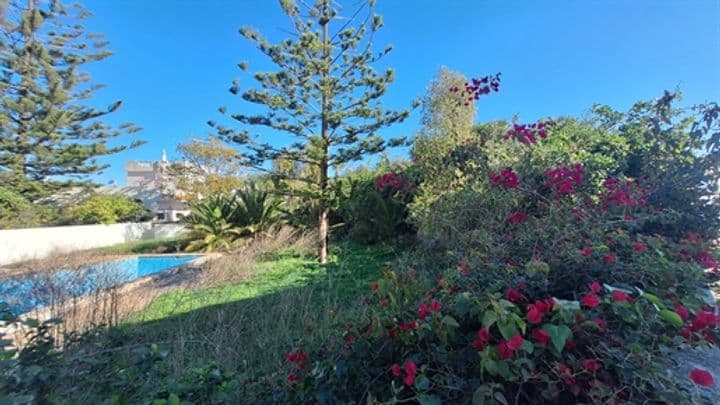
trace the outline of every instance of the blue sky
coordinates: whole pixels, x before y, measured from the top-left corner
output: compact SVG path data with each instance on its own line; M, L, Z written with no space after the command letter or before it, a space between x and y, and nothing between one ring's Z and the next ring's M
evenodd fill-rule
M400 108L409 106L411 100L422 95L426 86L442 65L474 77L502 71L503 81L500 92L482 100L478 106L478 120L509 119L518 114L523 122L549 116L581 116L596 101L624 110L637 100L658 97L664 89L681 88L685 104L720 100L720 0L669 1L657 0L540 1L378 0L377 9L386 23L376 41L378 51L389 43L395 47L382 66L393 66L398 80L390 87L385 99L387 107ZM115 56L88 68L96 81L107 85L91 102L104 106L120 98L124 106L107 121L114 123L130 121L144 128L136 137L149 142L142 147L103 160L113 166L95 179L103 183L113 180L124 185L124 161L134 159L157 159L164 147L173 158L178 142L210 133L206 121L218 118L217 107L226 105L229 111L242 111L248 105L227 91L233 78L243 78L242 85L251 85L249 78L243 77L235 64L247 59L252 71L272 68L250 44L238 35L239 27L251 25L272 39L283 39L288 25L277 2L272 0L113 0L87 0L83 2L94 15L86 24L90 31L104 33ZM383 131L383 136L411 135L419 128L417 110L408 121ZM344 0L340 3L355 4L356 0Z

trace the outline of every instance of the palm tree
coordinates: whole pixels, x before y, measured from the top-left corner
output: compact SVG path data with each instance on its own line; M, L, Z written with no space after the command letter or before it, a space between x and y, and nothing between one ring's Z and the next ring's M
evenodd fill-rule
M185 250L190 251L212 252L220 249L227 251L231 250L236 239L242 236L244 232L244 228L238 225L238 204L233 197L225 195L213 196L202 202L191 206L191 212L185 220L190 229L190 236L193 240Z
M250 181L243 189L236 191L237 203L237 214L238 222L244 229L247 234L255 238L265 234L273 228L279 221L279 208L282 202L272 196L268 190L258 187L256 183Z

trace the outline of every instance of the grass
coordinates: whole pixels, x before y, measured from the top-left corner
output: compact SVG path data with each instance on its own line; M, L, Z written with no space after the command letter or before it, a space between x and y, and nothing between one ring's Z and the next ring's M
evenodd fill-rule
M299 250L287 250L264 255L250 271L250 277L247 281L190 291L174 291L159 297L144 311L133 316L131 325L134 337L130 344L164 342L170 353L167 359L170 372L178 375L191 368L214 362L227 369L249 376L271 375L284 364L283 354L297 346L310 348L323 347L340 341L341 324L364 307L358 304L368 290L369 283L377 278L384 263L396 257L399 251L388 246L367 246L345 243L334 247L329 265L320 266L313 257L304 255Z

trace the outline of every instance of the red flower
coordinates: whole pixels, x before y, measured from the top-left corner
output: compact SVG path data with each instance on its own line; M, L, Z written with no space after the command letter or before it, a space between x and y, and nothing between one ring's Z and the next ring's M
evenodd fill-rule
M508 288L508 289L505 294L505 298L509 301L515 303L519 303L523 298L522 294L516 289L514 288Z
M531 303L528 307L526 318L531 324L538 324L542 321L543 315L543 311L540 310L536 305L532 304Z
M488 341L483 340L479 338L476 338L473 342L473 347L478 351L479 351L483 350L487 342Z
M716 317L708 311L704 310L697 311L697 313L695 318L690 325L690 330L693 332L699 331L709 326L715 325L717 321Z
M396 363L391 366L391 370L392 374L396 377L399 377L401 374L401 368L399 364Z
M464 260L459 263L459 267L462 274L466 276L470 274L470 270L466 262Z
M593 249L592 248L588 246L584 246L581 250L581 254L585 257L588 257L592 255L593 251Z
M588 286L591 292L596 294L600 292L601 292L602 288L600 284L596 281L595 281Z
M389 302L387 298L382 298L381 300L380 298L379 305L382 307L388 307L389 303Z
M524 341L522 337L519 333L516 333L511 339L507 341L507 347L511 350L513 351L518 349L519 348L523 345Z
M676 313L684 320L686 320L689 316L689 312L682 304L678 303L674 303L674 308Z
M433 299L430 305L430 310L434 313L439 312L442 308L442 304L438 301Z
M296 375L294 370L291 370L288 375L287 380L288 384L293 385L301 381L301 379L300 377Z
M378 283L376 282L372 282L371 284L370 282L370 287L371 291L376 291L378 288Z
M490 337L490 333L488 329L489 328L483 327L478 332L478 338L483 340L485 341L489 341Z
M491 173L491 186L501 186L507 189L512 189L517 187L520 183L518 175L510 168L506 168L501 171L496 173Z
M423 303L419 305L418 312L418 317L421 319L423 319L427 317L431 312L430 308L425 304Z
M614 301L619 302L630 302L632 301L632 297L626 293L622 291L618 290L614 290L612 293L612 297Z
M356 338L355 336L351 335L346 335L344 339L345 343L347 346L351 346L354 342Z
M593 308L597 307L600 303L599 299L598 298L594 293L591 292L587 294L581 299L581 304L589 308Z
M308 358L308 354L306 352L302 351L297 351L299 352L290 352L286 354L286 359L292 363L294 363L298 365L302 365Z
M709 372L705 370L697 368L694 368L690 373L690 377L693 382L698 385L704 387L713 387L715 383L713 375Z
M522 222L526 219L526 215L522 212L518 211L506 217L506 221L509 223L514 225Z
M402 323L399 326L400 330L403 331L415 330L419 328L419 324L417 320L414 320L414 321Z
M531 335L534 340L542 345L546 345L550 340L550 336L545 330L541 329L535 329L532 333Z
M633 248L636 253L643 253L647 250L646 245L641 242L634 242L633 244Z
M715 269L718 265L716 260L712 256L709 252L701 252L696 255L696 262L704 268L707 269Z
M613 264L617 261L617 257L613 254L608 254L603 257L603 259L604 263L609 264Z
M586 359L581 362L583 368L587 371L591 373L594 373L598 371L602 368L602 363L599 361L595 359Z
M417 368L415 364L412 360L407 360L404 366L404 370L406 374L403 380L404 384L408 386L412 386L416 377Z
M513 350L510 350L508 346L506 341L505 341L498 343L497 347L499 354L499 359L502 360L506 360L512 357Z

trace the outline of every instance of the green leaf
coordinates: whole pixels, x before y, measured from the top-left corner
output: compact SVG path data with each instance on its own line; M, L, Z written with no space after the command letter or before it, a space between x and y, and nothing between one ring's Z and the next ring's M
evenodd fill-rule
M544 324L542 327L550 336L552 345L556 349L558 353L561 353L566 343L572 335L572 331L565 325Z
M427 390L429 388L430 382L428 378L424 375L420 375L415 381L414 385L418 390L423 391Z
M483 316L482 323L483 327L489 328L496 322L498 318L496 313L492 311L486 311Z
M498 321L497 324L502 336L506 339L512 338L518 331L518 329L515 323L506 321Z
M443 317L442 323L452 328L457 328L460 326L458 322L451 316L447 315Z
M532 354L534 350L534 345L531 341L527 340L524 340L522 347L523 350L530 354Z
M180 400L177 394L170 394L169 398L168 399L168 405L180 405Z
M683 320L676 312L665 309L659 311L660 317L666 322L675 327L681 327L683 324Z
M660 308L665 308L664 304L660 298L652 294L647 293L643 293L642 296L643 297Z

